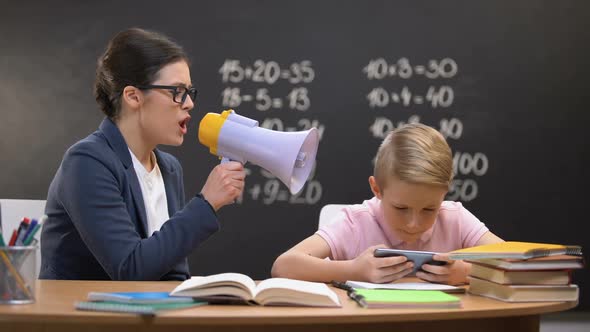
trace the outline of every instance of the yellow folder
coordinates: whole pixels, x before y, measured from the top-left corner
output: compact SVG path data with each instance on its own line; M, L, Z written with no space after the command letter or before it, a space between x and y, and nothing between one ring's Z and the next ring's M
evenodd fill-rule
M450 259L487 259L491 258L500 259L527 259L547 256L560 255L569 255L582 256L582 247L575 245L567 245L539 243L507 241L493 244L478 246L456 250L449 253Z

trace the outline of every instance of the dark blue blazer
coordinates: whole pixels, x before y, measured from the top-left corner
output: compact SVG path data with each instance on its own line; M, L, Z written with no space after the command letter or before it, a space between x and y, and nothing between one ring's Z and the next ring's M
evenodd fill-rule
M155 153L164 181L170 218L157 232L148 237L146 214L141 190L128 147L118 127L107 117L97 131L74 145L66 152L59 168L49 188L46 207L47 220L43 226L41 237L41 262L40 279L133 280L183 280L190 277L187 259L192 250L219 229L215 212L199 194L185 205L182 169L177 159L171 155L156 149Z

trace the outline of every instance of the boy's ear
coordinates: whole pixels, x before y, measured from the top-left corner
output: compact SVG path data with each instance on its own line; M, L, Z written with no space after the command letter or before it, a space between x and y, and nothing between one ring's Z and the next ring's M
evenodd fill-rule
M382 193L378 185L374 176L370 176L369 178L369 182L371 190L376 197L381 200L382 198Z
M140 90L135 87L131 86L126 86L123 91L122 94L122 98L129 108L134 110L138 108L141 104L143 96Z

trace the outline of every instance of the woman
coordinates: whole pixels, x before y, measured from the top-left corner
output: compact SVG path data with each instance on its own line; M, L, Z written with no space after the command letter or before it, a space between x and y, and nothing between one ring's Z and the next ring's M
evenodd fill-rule
M190 277L187 259L192 250L219 229L215 211L232 202L243 192L245 173L241 163L231 162L216 166L210 174L202 190L185 205L182 168L176 158L155 148L160 144L177 146L182 144L197 93L191 82L188 58L180 46L158 33L135 28L118 33L110 42L104 55L99 59L95 84L95 98L106 116L97 131L75 144L67 151L49 188L46 209L49 218L44 225L41 240L42 261L40 279L183 280Z

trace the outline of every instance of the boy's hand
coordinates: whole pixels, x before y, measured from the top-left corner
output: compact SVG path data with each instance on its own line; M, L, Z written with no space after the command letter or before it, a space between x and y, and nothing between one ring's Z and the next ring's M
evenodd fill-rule
M366 281L374 283L387 283L401 278L408 274L412 271L413 266L413 262L407 262L407 258L403 256L383 257L374 257L374 250L378 248L386 248L386 245L376 245L368 248L360 255L352 261L353 267L353 273L359 281Z
M418 271L416 274L417 277L426 281L437 283L442 283L451 285L455 285L467 283L467 277L470 271L470 264L462 261L463 260L450 260L447 254L438 254L433 257L434 260L441 261L445 261L447 264L440 266L425 264L422 265L422 271Z

